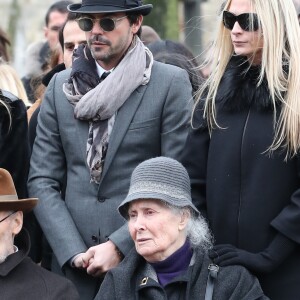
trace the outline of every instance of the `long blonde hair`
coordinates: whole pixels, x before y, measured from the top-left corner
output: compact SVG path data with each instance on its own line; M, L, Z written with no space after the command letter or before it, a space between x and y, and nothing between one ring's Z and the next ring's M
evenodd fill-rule
M14 68L8 64L2 61L0 61L0 89L2 89L10 92L20 99L24 102L26 106L30 106L30 101L29 103L28 98L23 84L19 76Z
M257 85L262 83L264 76L267 80L270 94L273 103L274 113L274 139L267 151L272 152L282 147L286 149L287 153L286 158L295 156L300 146L300 31L297 14L292 0L249 0L259 19L263 43L261 70ZM206 99L204 110L204 117L207 118L210 133L214 127L221 128L217 123L215 101L218 88L228 63L234 53L229 30L224 27L222 20L222 15L220 15L220 23L217 31L217 35L211 50L212 59L212 72L208 79L198 92L197 97L196 107L201 98L205 95ZM282 104L281 112L278 120L276 118L276 101L280 101ZM224 10L228 10L232 0L229 0L225 3Z

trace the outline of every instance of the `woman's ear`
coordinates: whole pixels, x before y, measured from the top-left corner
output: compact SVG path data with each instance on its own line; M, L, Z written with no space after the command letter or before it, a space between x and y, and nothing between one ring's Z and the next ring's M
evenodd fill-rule
M14 217L12 225L12 232L14 236L18 234L21 230L23 225L23 213L22 211L18 211L13 215Z
M180 216L180 221L178 225L178 229L181 231L185 229L189 220L191 216L190 211L186 209L184 209Z

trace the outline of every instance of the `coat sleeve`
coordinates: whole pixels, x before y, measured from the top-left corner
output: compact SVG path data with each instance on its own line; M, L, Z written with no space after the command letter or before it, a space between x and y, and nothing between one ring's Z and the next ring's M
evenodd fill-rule
M230 266L228 267L221 267L217 278L217 282L214 290L213 299L220 300L228 300L226 299L235 300L265 300L270 299L264 295L259 282L257 278L251 274L248 270L241 266Z
M300 244L300 186L292 195L289 204L272 220L271 224L275 229L291 240L299 244ZM300 152L295 159L297 160L297 175L300 183Z
M61 191L66 173L66 162L65 155L61 140L59 128L57 120L56 101L61 101L61 99L56 99L55 89L61 89L60 85L56 83L56 75L47 88L41 107L38 119L37 134L33 148L30 165L30 170L28 184L28 188L30 197L39 197L39 202L34 211L46 237L51 246L60 265L62 266L77 253L86 252L87 248L77 229L73 219L62 197Z
M201 107L202 103L197 105L193 112L192 124L186 141L181 160L188 172L190 177L191 183L192 198L193 202L198 209L206 217L206 183L207 163L207 159L210 139L206 122L203 117L203 108Z

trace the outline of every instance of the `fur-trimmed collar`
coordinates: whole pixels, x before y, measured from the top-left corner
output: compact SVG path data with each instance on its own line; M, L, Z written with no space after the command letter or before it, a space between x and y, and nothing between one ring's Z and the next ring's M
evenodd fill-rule
M249 108L251 106L261 111L270 110L274 109L268 88L267 82L265 78L259 86L258 85L260 70L260 66L250 66L246 58L241 56L233 56L229 62L225 71L218 90L216 101L217 106L228 111L242 111Z

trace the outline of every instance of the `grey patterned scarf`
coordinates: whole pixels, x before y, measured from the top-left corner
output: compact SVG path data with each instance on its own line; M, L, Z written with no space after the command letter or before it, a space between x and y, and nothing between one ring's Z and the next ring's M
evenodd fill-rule
M88 47L83 45L78 48L73 57L73 64L71 74L68 82L64 84L63 90L70 103L75 106L74 111L75 118L88 121L90 122L89 131L89 135L87 143L87 163L90 169L91 181L99 184L101 177L105 158L109 140L109 128L113 126L115 114L135 89L141 85L146 85L150 79L153 62L153 57L151 52L143 44L137 36L135 36L132 43L124 57L109 76L104 80L100 82L96 67L96 63L92 56ZM130 74L130 76L125 75Z

